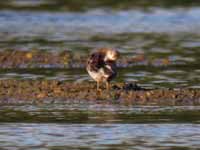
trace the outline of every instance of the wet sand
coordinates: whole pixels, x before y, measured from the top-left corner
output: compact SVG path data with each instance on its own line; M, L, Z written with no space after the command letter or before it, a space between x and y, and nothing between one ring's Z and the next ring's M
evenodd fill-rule
M122 104L125 105L156 105L163 106L170 105L168 106L185 105L200 105L200 90L187 88L171 89L166 88L164 89L146 89L138 86L133 83L120 83L118 82L112 83L112 87L108 92L103 86L101 92L96 91L96 82L80 82L78 83L74 82L51 80L25 80L5 79L0 81L0 103L7 103L11 104L24 103L58 103L75 102L80 103L85 101L89 101L97 103ZM0 52L0 68L9 68L13 69L24 68L66 68L70 69L77 68L84 68L86 60L89 55L81 55L74 53L70 51L54 52L41 51L35 50L30 51L4 51ZM120 58L117 64L119 68L125 68L138 65L151 66L168 66L175 63L166 58L162 59L150 59L141 54L136 56L124 56Z
M72 53L71 51L51 52L35 50L29 51L22 51L18 50L20 51L0 51L0 68L70 68L84 68L87 60L88 54L83 55L76 53ZM183 63L179 63L171 61L168 57L162 58L154 58L154 59L146 57L145 55L130 55L128 56L124 56L119 59L117 63L117 66L123 68L135 66L139 65L143 65L148 66L146 65L157 66L162 66L171 65L175 63L178 65Z
M4 104L33 103L62 103L73 102L80 103L85 101L89 101L97 103L119 104L126 105L155 105L164 106L187 105L200 105L200 89L186 89L188 88L180 89L145 89L134 84L130 83L112 83L112 87L108 92L103 86L101 92L96 91L96 85L94 82L90 82L74 83L61 81L51 80L0 80L0 103Z

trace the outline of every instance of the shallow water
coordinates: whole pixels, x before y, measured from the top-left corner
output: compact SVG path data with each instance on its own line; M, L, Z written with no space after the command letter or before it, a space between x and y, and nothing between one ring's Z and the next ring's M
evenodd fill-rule
M196 106L163 107L153 106L138 106L132 107L115 105L86 103L57 104L20 105L16 106L8 105L2 105L0 111L0 145L1 149L11 150L15 149L17 150L26 149L30 150L39 149L55 150L74 149L151 149L192 149L199 148L200 128L199 124L200 120L200 116L199 114L200 108Z
M154 67L148 68L144 66L134 66L136 67L125 69L118 69L118 76L116 80L113 82L118 82L116 81L123 82L135 82L141 86L143 87L152 88L181 88L185 87L194 88L200 88L200 69L196 69L196 66L189 66L191 67L186 66L184 69L181 65L181 67ZM7 69L0 71L0 80L7 79L30 80L56 80L70 82L77 82L77 83L85 81L92 81L92 80L84 69L75 69L69 70L71 69L20 69L16 70L12 69L5 70Z
M116 104L108 104L103 101L90 102L82 100L80 101L72 101L68 102L56 101L55 100L53 105L50 100L42 103L41 105L39 101L38 104L29 104L24 105L20 100L18 105L4 105L0 106L0 122L9 122L40 123L82 123L80 124L89 123L102 123L100 124L109 123L200 123L200 107L196 106L170 106L166 107L154 106L128 106Z
M14 149L18 150L25 149L36 150L34 149L51 150L78 149L134 149L142 150L147 149L153 149L151 150L160 149L196 149L200 147L199 139L200 137L200 126L192 124L183 124L179 125L173 124L108 124L104 125L98 124L91 124L87 125L83 124L31 124L6 124L2 123L4 124L0 124L0 144L2 149L12 150Z

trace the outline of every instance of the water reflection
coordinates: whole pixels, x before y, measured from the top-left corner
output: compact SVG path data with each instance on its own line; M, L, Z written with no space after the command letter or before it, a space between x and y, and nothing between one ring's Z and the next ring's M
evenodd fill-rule
M199 121L199 107L191 106L176 107L140 106L131 107L115 105L97 104L90 104L93 102L81 103L63 104L26 105L10 106L12 105L2 105L0 111L0 146L2 149L11 150L15 149L18 150L24 149L31 150L38 149L53 150L57 149L61 150L68 149L150 149L175 149L179 148L190 149L194 149L199 147L200 130ZM4 122L13 122L11 123L2 123Z
M37 48L38 49L57 50L67 48L76 50L78 48L82 47L82 50L86 48L92 48L104 44L112 46L120 47L124 49L132 49L145 48L152 49L153 52L158 51L162 52L164 48L165 52L171 51L171 48L176 49L180 46L187 48L199 47L199 34L198 30L200 25L198 14L200 13L199 7L187 10L164 10L156 9L151 12L136 11L138 10L130 11L108 12L101 10L90 11L83 13L61 13L39 12L34 12L24 11L20 12L10 11L0 11L0 17L1 25L0 23L1 50L12 48L28 50ZM167 34L162 36L163 33Z
M93 102L89 101L79 100L64 101L57 99L59 100L43 100L44 105L39 103L34 105L31 101L30 104L23 105L23 101L19 101L20 105L15 106L9 105L2 105L0 112L0 122L4 122L35 123L83 123L87 124L92 123L99 123L103 124L116 123L174 123L200 123L200 117L199 113L200 111L200 107L196 106L179 106L175 107L145 106L129 106L113 104L107 104L110 102L98 101Z
M47 149L52 150L57 149L61 150L68 149L120 149L137 149L141 150L148 149L194 149L199 148L200 129L200 125L184 124L179 125L171 124L139 124L141 125L133 124L109 124L105 125L93 124L88 125L68 124L0 124L0 144L1 148L9 150L14 149L18 150L21 149Z

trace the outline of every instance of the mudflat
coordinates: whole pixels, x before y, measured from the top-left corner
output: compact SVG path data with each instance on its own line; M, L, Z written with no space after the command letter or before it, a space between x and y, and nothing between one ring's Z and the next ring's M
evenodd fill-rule
M167 105L171 106L178 105L200 105L200 90L198 89L183 88L177 89L167 89L169 88L161 89L146 89L132 83L112 83L112 87L108 92L103 86L101 92L96 90L96 84L93 82L84 82L78 83L61 81L51 80L19 80L10 79L6 80L0 80L0 103L7 103L11 104L24 103L54 103L75 101L81 103L81 101L90 101L99 103L100 102L112 104L135 105L158 105L163 106Z

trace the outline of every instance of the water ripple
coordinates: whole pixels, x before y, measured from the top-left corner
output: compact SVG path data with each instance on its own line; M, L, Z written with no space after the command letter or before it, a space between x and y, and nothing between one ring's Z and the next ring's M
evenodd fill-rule
M13 149L45 149L52 150L55 148L62 150L70 148L71 149L137 149L141 150L146 149L176 149L174 148L194 149L199 148L200 129L200 125L188 124L183 124L179 125L173 124L111 124L104 125L94 124L87 125L73 124L74 125L66 124L4 124L0 124L0 144L1 148L4 148L9 150ZM10 131L14 134L9 135Z

